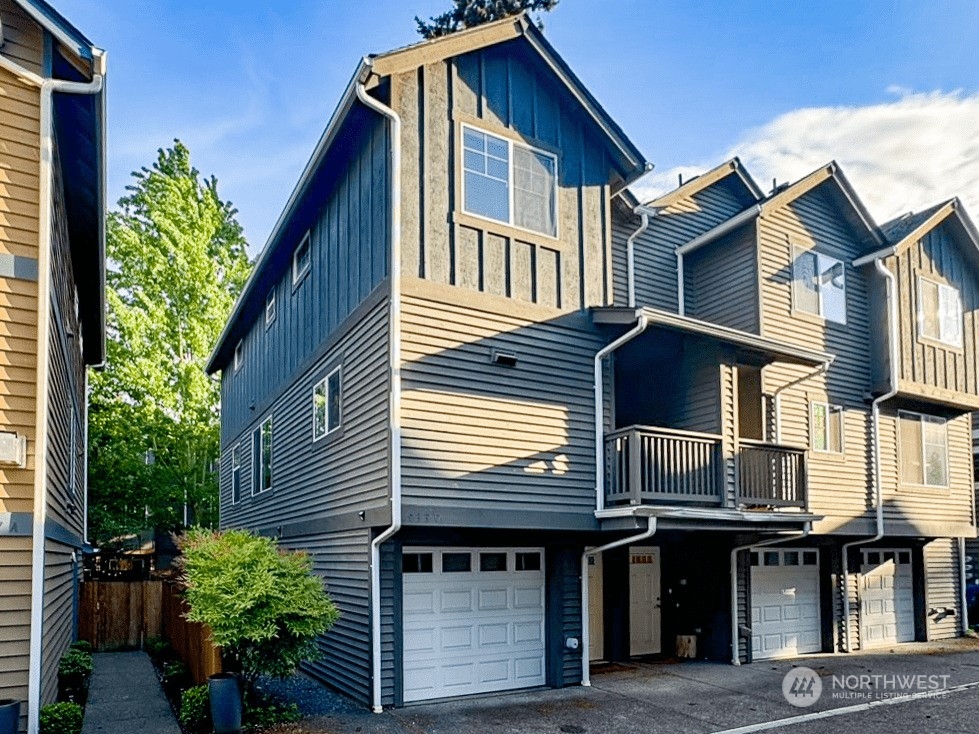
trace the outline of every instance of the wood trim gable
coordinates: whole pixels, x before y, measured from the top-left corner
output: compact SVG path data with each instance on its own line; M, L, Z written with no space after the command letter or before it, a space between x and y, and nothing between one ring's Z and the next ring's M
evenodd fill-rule
M894 251L887 256L899 256L910 246L919 241L929 232L941 225L950 216L955 214L967 235L972 241L977 251L979 251L979 235L970 219L963 211L957 199L951 199L920 225L891 246Z
M677 188L645 203L646 206L657 207L666 207L682 199L691 197L732 175L736 174L750 194L758 201L764 198L763 193L751 177L746 173L738 158L733 158L698 176L688 181Z

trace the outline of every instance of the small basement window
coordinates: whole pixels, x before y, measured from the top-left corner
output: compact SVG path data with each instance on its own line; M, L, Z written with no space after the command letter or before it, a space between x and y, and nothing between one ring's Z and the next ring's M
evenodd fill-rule
M310 270L311 264L311 241L310 234L308 231L301 241L293 254L292 279L294 285L298 284Z

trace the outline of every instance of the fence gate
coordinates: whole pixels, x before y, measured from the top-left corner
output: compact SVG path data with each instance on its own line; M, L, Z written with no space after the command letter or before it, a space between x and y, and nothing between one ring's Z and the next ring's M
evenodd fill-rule
M162 581L119 582L107 581L88 581L81 584L79 616L79 637L89 641L97 651L115 650L129 648L140 648L146 639L161 635Z

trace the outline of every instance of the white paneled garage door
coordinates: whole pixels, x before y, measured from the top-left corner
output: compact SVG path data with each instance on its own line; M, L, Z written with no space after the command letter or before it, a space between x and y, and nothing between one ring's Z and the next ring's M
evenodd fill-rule
M404 698L407 702L543 685L545 681L544 638L544 549L407 548L403 549Z
M802 548L781 549L760 548L751 551L751 607L752 657L756 660L790 657L821 651L819 575L818 550Z
M862 649L902 642L915 640L912 560L910 550L896 550L862 549L860 597L860 640Z

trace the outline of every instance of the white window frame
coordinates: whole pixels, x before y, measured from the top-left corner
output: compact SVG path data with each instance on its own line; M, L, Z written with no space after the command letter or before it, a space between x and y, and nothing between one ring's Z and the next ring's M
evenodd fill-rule
M314 385L312 393L312 434L314 443L334 433L341 428L343 421L343 386L342 365L338 365ZM330 380L334 375L338 375L339 387L340 415L337 425L330 427L329 422L329 413L330 399L329 386ZM321 387L325 398L326 418L325 432L318 434L316 407L316 396Z
M835 257L824 254L812 248L805 248L798 245L792 245L791 288L792 308L794 312L818 317L826 321L843 325L847 324L847 310L848 304L846 282L846 262ZM822 284L817 280L816 286L817 302L817 312L812 312L801 307L796 298L796 290L799 277L796 270L801 255L812 255L816 257L818 275L821 270L819 263L821 259L830 260L843 267L843 285L842 289L843 301L843 316L842 320L827 316L825 312L824 297Z
M914 411L898 410L898 429L897 433L898 439L899 462L898 471L901 484L938 489L948 489L951 483L948 431L948 420L939 417ZM903 476L903 442L900 422L907 417L911 417L923 425L919 430L920 435L921 471L920 481L912 481ZM945 484L932 484L928 482L925 436L923 426L925 422L943 426L944 432L944 444Z
M241 488L241 443L237 442L231 449L231 504L234 505L240 503L242 499Z
M265 303L265 323L266 327L270 326L276 319L276 310L277 306L276 299L276 291L274 287L268 292Z
M243 340L239 340L235 347L233 357L233 366L235 373L242 367L244 358L243 351Z
M253 460L253 481L250 493L254 496L271 490L274 484L271 474L273 464L272 458L274 439L272 416L268 415L252 432L252 447L254 455ZM269 453L267 468L264 448L264 436L267 425L269 436ZM266 471L268 467L270 477L268 487L262 487Z
M292 259L292 280L293 286L297 286L311 270L311 261L312 252L310 232L307 231L294 251ZM307 248L308 257L305 266L299 265L299 255L304 246Z
M559 211L559 181L558 156L551 152L528 144L515 141L506 136L468 124L463 124L460 136L459 172L461 196L460 205L462 211L468 216L500 224L538 236L557 239L560 218ZM498 220L466 209L465 133L466 129L505 142L508 147L508 174L507 185L508 207L508 221ZM554 210L554 232L542 232L515 224L514 193L515 185L513 148L519 147L549 158L554 162L554 179L552 191Z
M825 401L810 401L810 444L813 452L837 455L845 453L845 411L843 406ZM824 437L826 448L822 449L816 447L815 414L817 406L824 407L826 412L825 428L826 432ZM835 411L839 413L839 450L831 449L830 432L830 414Z
M959 348L963 347L964 322L961 295L959 289L919 274L917 278L917 318L918 334L920 338L950 346ZM925 323L924 300L922 292L922 285L926 282L937 287L938 291L938 309L937 317L939 333L935 335L925 334ZM953 293L957 309L958 334L954 336L943 334L944 319L942 311L943 293Z

